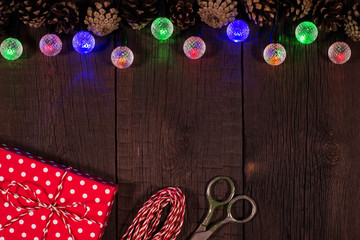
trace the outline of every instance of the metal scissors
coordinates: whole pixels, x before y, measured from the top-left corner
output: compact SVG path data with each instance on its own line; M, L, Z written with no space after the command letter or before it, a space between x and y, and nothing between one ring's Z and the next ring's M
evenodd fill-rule
M245 195L241 195L234 197L235 191L234 182L228 177L220 176L211 180L207 187L206 194L207 199L209 203L209 210L207 215L203 221L190 239L191 240L205 240L209 238L215 231L225 224L233 222L234 223L245 223L251 220L254 216L257 210L255 202L253 199ZM250 215L246 218L239 220L234 218L231 211L232 209L232 205L239 200L246 200L250 202L252 209ZM224 201L217 201L212 197L211 192L213 185L217 182L222 180L226 181L230 187L230 194L228 198ZM227 203L227 214L226 218L221 221L214 224L208 229L210 222L216 208L226 205Z

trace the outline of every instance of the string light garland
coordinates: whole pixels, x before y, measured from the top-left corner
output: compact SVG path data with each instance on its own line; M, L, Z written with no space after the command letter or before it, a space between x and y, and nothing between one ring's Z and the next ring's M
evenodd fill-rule
M62 42L60 38L57 35L53 34L47 34L41 38L39 45L41 51L44 55L49 56L55 56L59 54L61 52L62 48Z
M102 26L115 30L119 28L121 24L114 24L111 19L120 19L120 15L127 22L135 29L140 29L147 24L151 22L160 11L162 4L157 4L149 5L145 10L140 4L128 5L133 0L124 0L127 7L135 11L119 14L116 8L110 8L109 1L104 3L100 2L95 3L96 9L102 14L98 16L94 13L88 14L88 19L91 23L89 16L96 18L95 25L96 21L100 21L108 11L110 15L105 16L109 21L105 20ZM246 22L242 20L234 20L237 14L236 10L224 8L225 0L219 0L220 5L212 6L208 8L206 13L202 12L197 12L198 15L205 16L214 16L215 10L223 19L225 24L219 24L222 26L228 24L226 31L228 38L234 42L243 42L248 38L250 30ZM277 1L263 5L263 8L253 8L255 3L250 3L242 2L251 19L258 25L273 24L273 29L270 35L270 43L274 41L273 34L278 24L278 13L282 11L280 7L281 1ZM340 4L330 5L322 5L321 12L313 11L313 16L314 22L318 24L317 19L325 17L330 11L334 10L331 14L331 19L323 20L320 25L325 25L329 27L344 20L344 14L335 14L338 12L346 12L346 7ZM174 31L174 24L167 18L165 17L155 18L151 25L151 32L156 39L165 40L171 37ZM295 32L296 39L303 44L309 44L315 41L318 36L318 29L314 23L309 21L304 21L297 26ZM85 54L91 52L95 47L95 39L91 33L84 31L80 31L74 36L72 41L74 49L81 54ZM40 40L39 45L41 52L47 56L56 56L62 51L62 43L60 38L53 34L47 34ZM191 59L198 59L202 57L206 50L206 44L200 37L191 37L184 42L183 49L186 56ZM14 38L7 38L1 45L0 50L3 57L9 60L16 60L22 55L23 49L21 42ZM343 42L338 42L329 48L328 55L331 61L337 64L342 64L347 62L350 58L351 54L351 50L347 44ZM265 61L271 65L279 65L285 60L286 56L285 48L279 44L275 43L266 47L263 53ZM111 56L112 63L117 67L121 69L128 68L133 62L134 55L129 48L123 47L114 49ZM57 20L63 29L72 29L78 25L81 21L75 2L71 7L74 13L73 18L69 19L68 13L64 15L54 16L55 21L45 21L44 25L50 26ZM345 32L353 41L358 41L358 33L357 28L360 23L354 15L359 4L355 2L348 11L348 17L344 24L345 28ZM181 0L178 5L173 5L170 12L179 15L171 18L183 31L184 23L188 24L187 18L179 13L193 13L192 5L188 4L184 5ZM36 25L27 23L36 21L43 17L36 17L35 14L32 19L20 19L31 27ZM296 16L304 17L309 11L297 9ZM49 4L48 8L61 10L64 6ZM211 5L210 0L205 0L200 3L203 9L207 3ZM37 10L43 12L47 11L44 5L39 5ZM143 11L151 15L151 18L142 17L139 15L144 15ZM208 23L212 22L217 26L216 19L210 19ZM195 15L191 21L191 25L195 23ZM281 4L285 7L290 6L289 4ZM270 17L264 16L270 12ZM230 11L233 15L227 15ZM174 7L178 7L175 12ZM64 30L64 34L69 32ZM334 6L337 6L336 12ZM28 11L31 13L32 9Z
M300 43L307 44L309 44L315 41L318 35L318 30L315 24L306 20L298 25L295 31L295 35L297 39Z
M351 55L351 50L349 46L344 42L335 42L329 47L328 51L328 55L331 61L336 64L343 64L347 62L350 59Z
M235 20L229 24L227 28L227 35L230 40L234 42L242 42L246 40L248 38L249 34L249 28L247 24L242 20Z
M265 61L269 64L273 66L276 66L281 64L285 61L286 55L286 51L284 47L281 44L277 43L271 43L264 49L263 56Z
M201 58L204 54L206 50L206 45L205 43L200 37L192 36L185 41L183 46L183 50L186 56L191 59L197 59Z
M148 200L139 211L128 230L120 240L137 240L141 239L145 240L149 239L156 240L175 240L181 230L183 223L185 211L185 197L183 193L179 188L171 187L159 191ZM163 227L156 233L162 212L169 203L171 208Z
M82 54L86 54L90 52L94 49L95 45L95 40L92 34L86 31L80 31L74 36L72 42L74 49L78 52Z
M173 33L174 28L172 23L169 19L164 17L161 17L154 20L151 26L151 31L154 37L160 40L165 40L169 38Z
M134 58L133 52L127 47L125 46L119 46L112 51L111 58L112 62L117 68L122 69L128 68L133 62Z
M22 54L23 52L23 48L21 43L18 39L14 38L6 38L2 43L0 47L0 50L3 57L8 60L15 60L19 58Z

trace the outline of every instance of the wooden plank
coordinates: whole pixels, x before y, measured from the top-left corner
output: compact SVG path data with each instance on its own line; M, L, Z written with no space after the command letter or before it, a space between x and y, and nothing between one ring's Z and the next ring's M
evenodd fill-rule
M123 235L143 203L159 189L169 186L178 186L185 192L187 199L187 210L183 229L179 239L184 239L190 236L205 215L208 207L205 197L206 184L216 175L229 175L235 182L238 194L242 193L242 122L241 45L230 44L220 33L206 27L202 28L202 37L207 45L207 51L201 60L189 60L183 53L182 44L192 33L176 33L174 38L162 43L152 37L149 27L141 31L128 30L128 42L135 55L135 62L131 68L117 71L117 111L118 173L120 186L118 220L120 225L119 236ZM237 239L242 235L242 226L235 224L224 228L215 234L214 238ZM218 194L227 192L223 189L219 189Z
M115 181L115 147L114 140L115 118L114 85L115 73L110 61L110 55L113 45L112 40L106 38L101 40L97 37L98 45L106 45L103 49L87 55L81 55L74 51L71 44L71 35L63 37L63 51L56 57L45 57L38 48L38 43L45 32L41 30L30 30L24 27L19 38L24 46L24 53L22 58L13 62L7 61L2 58L0 64L1 75L0 80L0 141L29 151L55 161L104 178ZM115 221L115 213L113 213L105 234L104 239L115 239L116 230Z
M359 61L357 54L359 47L352 43L353 56L349 63L341 66L334 65L327 57L327 49L335 39L323 34L313 44L306 46L299 44L293 36L296 25L292 24L281 30L283 43L287 52L287 59L283 65L276 67L269 66L262 60L262 52L267 44L267 36L261 35L261 41L248 42L244 46L244 82L244 111L246 156L245 163L245 192L254 197L260 210L254 220L245 226L245 239L359 239L360 235L358 228L360 219L358 214L359 208L353 200L359 198L359 177L360 165L357 157L359 153L359 114L357 110L360 100L358 92L359 86L357 65Z

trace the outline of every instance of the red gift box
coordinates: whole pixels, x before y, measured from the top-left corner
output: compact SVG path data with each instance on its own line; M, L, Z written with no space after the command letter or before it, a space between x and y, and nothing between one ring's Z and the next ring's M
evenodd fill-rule
M0 240L41 240L45 239L58 240L84 240L101 239L113 205L118 188L115 184L64 166L9 146L2 144L0 148Z

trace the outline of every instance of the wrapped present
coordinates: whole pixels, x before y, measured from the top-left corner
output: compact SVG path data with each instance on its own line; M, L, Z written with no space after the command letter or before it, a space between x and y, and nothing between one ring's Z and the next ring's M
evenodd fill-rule
M117 190L117 185L66 166L57 164L26 152L1 144L0 149L0 240L43 240L47 239L56 240L84 240L101 239L112 208Z

